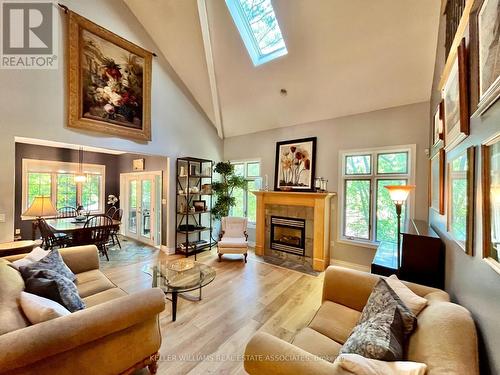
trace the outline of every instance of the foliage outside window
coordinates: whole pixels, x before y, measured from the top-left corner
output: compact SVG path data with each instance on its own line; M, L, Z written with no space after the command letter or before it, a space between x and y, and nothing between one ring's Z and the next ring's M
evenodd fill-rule
M450 208L449 229L455 240L465 246L467 234L467 175L468 165L467 154L462 154L451 162L449 170L450 174L449 178L450 182L450 202L451 200Z
M23 196L22 203L23 211L27 209L31 204L36 196L49 196L55 208L60 209L67 206L76 208L81 203L86 211L99 212L103 211L104 205L104 193L103 188L104 166L96 165L91 165L86 169L90 169L93 173L86 173L87 179L85 183L75 183L74 176L78 169L77 163L70 163L50 161L43 161L23 159Z
M236 175L245 179L247 183L244 187L235 188L232 195L235 199L235 205L232 207L230 212L231 216L244 217L248 218L249 223L256 223L256 196L251 192L259 189L258 188L256 180L260 179L260 162L256 161L242 161L244 162L235 161L231 162L234 167Z
M390 185L407 185L413 178L410 172L410 149L406 146L404 149L386 150L381 149L358 152L345 152L341 153L342 166L341 177L342 182L341 203L342 216L341 221L341 239L369 242L397 242L397 219L394 205L385 186ZM407 209L405 204L402 214L402 221L407 217Z

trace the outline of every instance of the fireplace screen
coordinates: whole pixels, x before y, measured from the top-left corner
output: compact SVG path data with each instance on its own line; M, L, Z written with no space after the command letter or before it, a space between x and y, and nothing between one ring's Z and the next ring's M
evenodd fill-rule
M300 219L275 216L271 216L271 249L291 253L302 256L305 254L305 219Z

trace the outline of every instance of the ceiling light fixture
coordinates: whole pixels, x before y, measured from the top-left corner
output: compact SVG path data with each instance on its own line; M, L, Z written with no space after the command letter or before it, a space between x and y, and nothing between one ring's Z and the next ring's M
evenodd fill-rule
M283 96L287 96L287 92L288 93L286 89L282 88L280 91L280 94Z
M83 147L80 147L79 150L79 159L78 172L79 173L75 174L74 181L77 183L82 183L86 182L86 176L83 172Z

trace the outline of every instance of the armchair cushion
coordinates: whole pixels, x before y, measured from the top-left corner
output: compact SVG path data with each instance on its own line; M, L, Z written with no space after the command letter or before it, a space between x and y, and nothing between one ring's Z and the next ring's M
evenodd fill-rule
M224 236L235 238L240 237L245 237L245 233L247 229L248 218L239 217L222 217L222 231L224 232Z
M248 247L248 243L245 238L246 237L224 237L219 241L218 246L221 247L227 247L231 248L235 247L236 248L244 248Z
M76 284L78 291L79 295L83 298L93 295L112 288L116 288L116 285L109 280L101 271L97 270L91 270L77 274Z

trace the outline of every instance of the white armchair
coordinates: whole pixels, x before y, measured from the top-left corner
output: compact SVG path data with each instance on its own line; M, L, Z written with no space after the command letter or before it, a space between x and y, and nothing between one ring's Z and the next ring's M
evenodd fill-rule
M240 254L244 255L244 261L247 262L248 242L247 226L248 222L248 218L236 217L223 217L221 223L221 233L219 234L218 251L219 263L221 260L223 254Z

